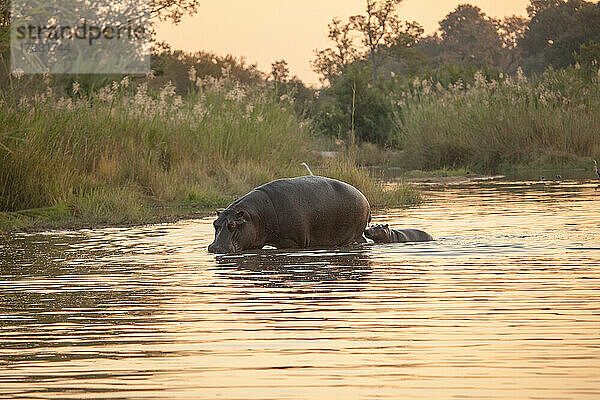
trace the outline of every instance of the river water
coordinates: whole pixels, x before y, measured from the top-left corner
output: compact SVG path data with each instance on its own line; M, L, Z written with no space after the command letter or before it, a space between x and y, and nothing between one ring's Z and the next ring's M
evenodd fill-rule
M205 252L213 233L210 219L141 227L21 234L0 238L0 398L123 399L178 399L191 398L260 399L330 399L335 398L424 399L600 399L600 191L594 191L594 183L570 182L500 182L427 188L428 201L419 207L378 213L373 220L401 227L420 227L437 238L430 243L377 245L331 251L266 251L230 257L216 257Z

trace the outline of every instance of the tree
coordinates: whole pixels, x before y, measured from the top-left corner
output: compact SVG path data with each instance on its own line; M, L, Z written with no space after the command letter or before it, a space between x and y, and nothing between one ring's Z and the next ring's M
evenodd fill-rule
M575 60L580 66L583 71L589 76L598 76L599 72L600 64L600 43L591 42L586 45L581 45L579 52L574 55Z
M0 28L8 27L10 22L9 20L10 12L10 1L8 0L0 0Z
M385 50L394 40L394 27L396 27L401 23L395 13L402 0L367 0L366 15L356 15L350 17L350 21L355 29L359 31L362 35L362 43L366 47L371 64L372 70L372 83L376 86L378 70L384 60L385 54Z
M415 21L409 22L396 19L390 23L391 31L386 38L386 44L392 51L396 50L400 50L402 51L407 48L414 47L420 40L424 32L424 29L422 25Z
M591 41L600 42L600 4L582 0L532 0L527 9L530 19L523 37L519 42L519 46L525 58L525 64L528 72L541 72L548 64L556 68L562 68L574 62L573 54L578 51L580 46Z
M328 25L329 30L328 37L333 43L333 48L327 48L323 50L315 50L315 60L311 63L314 71L320 74L322 82L326 80L331 83L334 78L342 73L346 66L357 58L358 50L355 45L352 36L352 26L349 22L344 24L339 18L334 18Z
M287 81L289 77L289 69L287 61L283 60L276 61L272 64L271 75L276 83L277 82L282 83Z
M498 21L489 17L478 7L467 4L462 4L440 21L441 45L447 61L452 61L462 63L469 62L478 65L496 65L499 59L502 47L502 41L497 29Z
M338 19L333 19L329 25L329 32L328 36L334 43L333 47L315 51L316 57L312 64L313 70L321 75L321 81L327 80L331 84L337 79L350 64L366 61L371 65L371 81L373 85L377 85L377 79L383 66L388 70L397 69L412 70L423 63L423 55L413 49L423 34L424 30L422 26L416 22L408 22L400 20L396 14L397 8L402 0L385 0L381 1L367 0L366 10L365 14L351 16L346 24Z
M150 0L150 5L151 15L156 17L158 20L163 21L168 20L176 24L180 22L183 15L188 14L192 15L196 13L198 8L200 5L200 0Z
M416 73L428 64L428 60L421 50L416 47L421 40L424 30L423 26L415 21L411 22L397 21L392 27L392 32L387 41L386 46L383 51L385 52L380 69L382 73L388 72L391 74L412 74Z
M176 24L180 22L184 14L195 14L200 6L200 0L149 0L147 11L150 17L151 21L170 21ZM11 21L11 7L10 0L0 0L0 51L6 51L8 47L9 33L8 33ZM112 9L124 10L131 7L127 4L120 4L118 1L110 3ZM69 5L62 4L63 7L68 9ZM121 11L123 15L127 15L126 11ZM109 12L107 8L106 12Z
M2 57L2 54L8 50L10 38L9 39L10 16L10 4L9 0L0 0L0 57Z
M324 132L347 139L351 142L356 139L383 145L393 145L393 134L394 124L392 118L392 104L389 97L390 92L371 84L372 77L369 70L358 63L354 63L347 68L344 74L337 78L333 84L319 99L319 107L314 119L318 127Z
M428 59L430 64L435 68L441 66L444 62L442 52L442 40L438 32L434 32L434 33L421 38L418 42L415 47Z
M170 21L174 23L179 23L184 14L195 14L200 6L200 0L149 0L148 6L149 4L148 10L151 16L161 21ZM0 0L0 27L8 26L9 22L10 0Z
M155 41L154 28L157 21L169 21L177 24L185 14L194 14L200 6L200 0L150 0L146 3L118 0L110 2L74 2L66 0L57 3L58 9L67 14L72 14L71 18L82 17L92 15L89 10L95 8L99 11L95 20L99 22L108 21L117 14L122 17L116 20L123 22L134 21L143 21L144 29L151 41ZM9 65L11 56L10 39L10 24L15 21L11 13L11 0L0 0L0 87L6 85L9 78ZM103 82L109 79L111 75L97 74L85 78L91 81ZM78 57L83 60L87 60L92 65L98 65L98 63L90 62L94 58L85 56L80 53ZM74 76L63 76L55 79L62 81L71 81ZM108 53L116 54L123 60L123 54L104 49ZM23 4L29 4L23 0L18 1ZM13 1L12 6L20 5ZM79 12L80 8L87 12ZM38 12L37 17L44 14ZM43 1L37 1L43 5Z
M497 27L502 41L502 61L500 62L502 69L511 72L515 71L521 59L521 53L519 43L523 38L526 31L528 20L520 16L512 15L514 16L509 16L500 21Z

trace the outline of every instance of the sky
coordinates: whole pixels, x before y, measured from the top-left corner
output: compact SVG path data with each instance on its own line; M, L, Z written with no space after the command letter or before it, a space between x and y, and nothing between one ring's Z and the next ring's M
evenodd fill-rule
M229 54L239 57L245 57L248 63L257 63L260 70L269 72L274 61L284 59L288 62L291 75L296 75L306 83L314 85L318 84L318 76L311 70L310 62L314 57L314 50L330 47L327 25L334 16L346 21L348 16L363 13L366 0L202 0L197 14L193 16L186 16L179 25L163 24L158 27L158 39L168 42L173 48L189 51L210 51L223 56ZM402 20L416 21L424 26L426 33L431 33L437 30L439 21L459 4L468 3L478 6L489 16L500 17L511 15L526 15L527 0L404 0L399 9L399 15Z

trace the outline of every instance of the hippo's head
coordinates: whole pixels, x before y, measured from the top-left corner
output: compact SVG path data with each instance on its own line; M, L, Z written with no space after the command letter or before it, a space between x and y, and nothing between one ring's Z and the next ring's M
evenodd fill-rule
M365 237L369 238L375 242L382 242L391 236L391 232L388 224L380 224L371 227L365 230L364 233Z
M212 244L208 246L208 251L214 253L234 253L253 248L259 247L257 242L258 234L258 230L247 211L238 209L227 209L221 212L217 212L218 217L213 223L215 230L215 238Z

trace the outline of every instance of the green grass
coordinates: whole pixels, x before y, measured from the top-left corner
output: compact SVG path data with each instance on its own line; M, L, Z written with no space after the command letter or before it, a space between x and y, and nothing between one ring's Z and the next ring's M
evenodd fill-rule
M65 204L57 204L55 206L11 212L0 212L0 234L3 233L2 230L18 230L35 227L36 225L49 226L59 221L63 221L70 218L71 214Z
M396 108L395 117L398 127L398 140L405 152L405 163L415 169L468 168L481 172L498 172L518 165L551 164L557 166L575 164L600 156L600 76L591 79L572 67L566 70L548 71L535 81L530 81L522 76L488 81L479 73L472 86L465 88L460 84L443 87L428 81L414 84L409 90L399 91L395 100Z
M127 80L87 96L62 97L52 93L51 89L30 97L17 97L11 92L0 92L0 227L3 231L55 227L135 224L205 213L224 206L253 188L276 178L298 176L306 173L300 162L305 161L321 175L341 178L357 185L376 207L402 205L418 201L418 194L408 187L389 192L375 177L357 167L354 158L342 156L337 162L320 164L313 151L318 149L308 121L298 118L291 103L281 101L264 88L249 88L226 80L210 80L184 97L177 96L169 84L158 93L149 93L143 84L134 88Z

